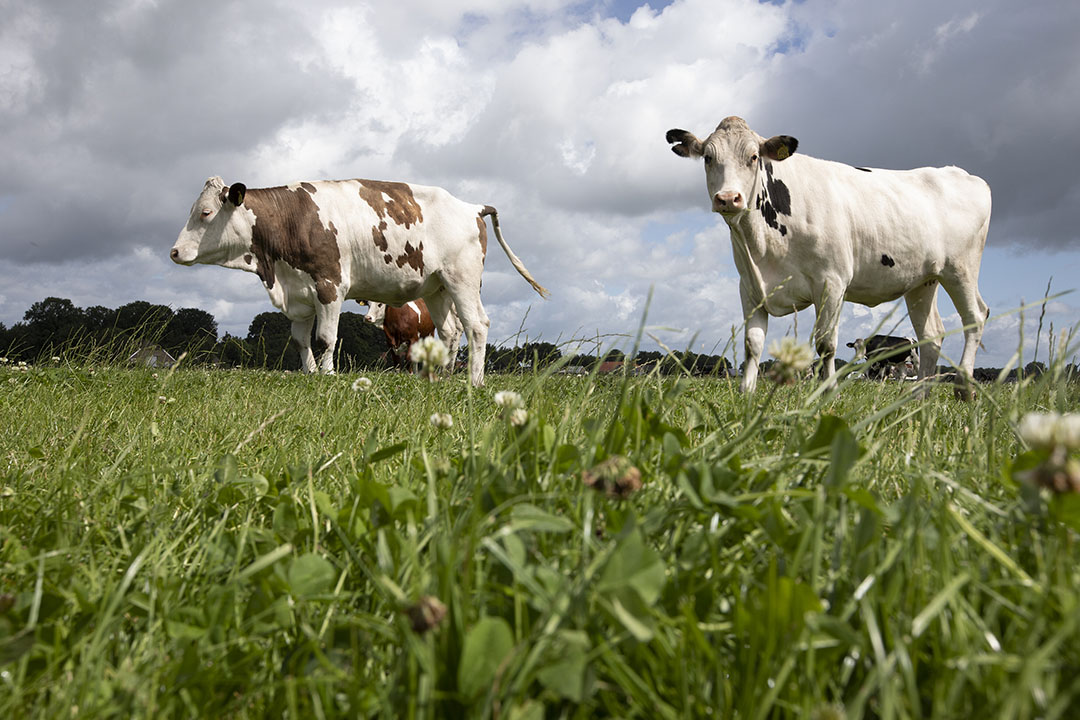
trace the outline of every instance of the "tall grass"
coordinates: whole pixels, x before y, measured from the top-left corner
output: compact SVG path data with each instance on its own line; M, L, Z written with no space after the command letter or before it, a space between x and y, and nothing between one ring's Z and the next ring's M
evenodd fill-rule
M1059 361L1045 375L1009 385L985 386L972 404L955 402L948 386L916 398L899 385L844 380L837 393L819 393L815 385L767 386L745 398L730 380L647 377L488 376L488 387L472 390L461 375L432 384L400 373L374 373L370 392L352 390L353 376L312 377L253 371L178 368L171 372L63 361L0 373L0 711L5 717L106 716L630 718L765 717L1067 717L1080 700L1078 604L1080 503L1073 496L1049 497L1012 479L1022 453L1014 426L1028 410L1075 410L1080 390L1061 376ZM639 471L642 489L625 500L586 488L581 474L618 455ZM499 389L520 392L529 421L511 425L492 400ZM454 426L440 431L427 420L434 412L450 412Z

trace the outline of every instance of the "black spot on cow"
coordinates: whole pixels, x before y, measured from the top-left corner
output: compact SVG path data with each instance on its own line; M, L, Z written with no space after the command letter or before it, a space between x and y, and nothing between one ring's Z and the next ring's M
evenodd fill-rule
M326 341L320 337L316 336L313 341L311 346L313 351L316 355L320 355L325 352L328 347L329 347Z
M314 185L309 182L300 182L301 189L302 188L310 194L316 194L317 190Z
M765 163L766 174L767 176L766 184L769 200L773 205L777 213L790 216L791 214L791 198L789 189L783 181L775 178L774 179L772 163Z
M863 167L855 167L855 169L864 172L868 172L866 173L872 172L871 169Z
M884 253L881 257L881 264L888 267L892 267L895 265L895 261L891 257Z

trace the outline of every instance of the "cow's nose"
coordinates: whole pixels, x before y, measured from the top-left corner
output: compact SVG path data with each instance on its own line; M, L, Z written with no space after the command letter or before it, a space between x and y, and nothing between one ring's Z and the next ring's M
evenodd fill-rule
M171 258L174 262L178 260L179 254L179 253L178 249L174 248L171 251L170 256Z
M723 191L717 193L714 197L714 205L717 210L722 212L726 211L741 210L745 208L745 202L741 193L734 191Z

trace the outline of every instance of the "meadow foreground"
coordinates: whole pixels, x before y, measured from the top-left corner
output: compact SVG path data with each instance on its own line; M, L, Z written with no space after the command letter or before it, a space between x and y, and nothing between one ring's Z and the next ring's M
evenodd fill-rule
M1080 700L1080 548L1080 497L1038 489L1017 479L1046 459L1018 440L1017 425L1027 412L1076 409L1080 388L1053 374L1011 385L984 386L973 403L957 403L946 385L917 400L897 384L843 380L838 396L821 395L813 383L762 387L754 397L740 396L734 380L493 375L477 390L459 376L433 383L395 372L323 377L236 370L134 370L61 363L0 373L0 713L5 717L203 716L596 718L781 717L1065 717Z

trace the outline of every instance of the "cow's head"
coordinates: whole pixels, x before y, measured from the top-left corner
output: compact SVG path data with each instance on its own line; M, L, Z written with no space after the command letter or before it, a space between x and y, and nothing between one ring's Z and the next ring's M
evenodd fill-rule
M208 179L193 206L188 221L180 233L170 253L171 259L178 264L189 265L196 263L213 264L249 269L254 266L250 250L254 214L242 207L247 186L239 182L227 187L221 178L216 176Z
M846 346L855 350L853 361L858 361L864 359L866 356L865 340L861 338L857 338L855 341L846 343Z
M753 206L761 183L760 177L765 161L782 161L795 152L798 142L795 138L784 135L775 136L767 140L752 130L742 118L732 116L723 120L712 134L703 141L685 130L675 129L667 131L666 140L673 145L672 152L683 157L704 159L708 192L713 210L728 218L736 216Z
M380 328L384 326L386 311L386 304L379 302L365 302L368 306L368 311L364 318L367 321Z

